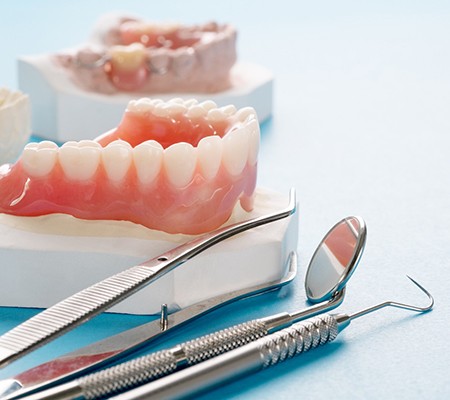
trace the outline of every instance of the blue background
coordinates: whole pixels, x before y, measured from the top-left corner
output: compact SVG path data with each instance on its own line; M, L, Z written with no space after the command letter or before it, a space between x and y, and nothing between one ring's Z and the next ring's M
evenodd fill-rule
M355 322L333 343L280 365L210 392L202 398L245 399L249 398L358 399L444 399L450 396L448 333L450 260L450 3L435 1L225 1L55 1L2 2L0 6L0 86L17 88L16 56L49 52L76 45L85 40L96 19L106 11L120 10L139 14L147 20L198 23L213 20L232 23L239 29L238 50L240 59L264 65L275 74L274 117L263 125L258 184L284 193L296 186L300 203L299 276L291 286L278 292L230 306L173 333L153 348L158 349L249 319L305 307L305 297L302 283L307 262L324 233L338 220L347 215L361 215L367 222L369 234L365 254L349 285L342 311L352 311L388 299L424 304L427 300L404 277L409 273L435 295L436 306L433 312L418 316L399 310L386 310ZM0 371L0 378L5 378L71 349L139 324L149 318L105 314ZM0 308L0 332L7 331L37 311Z

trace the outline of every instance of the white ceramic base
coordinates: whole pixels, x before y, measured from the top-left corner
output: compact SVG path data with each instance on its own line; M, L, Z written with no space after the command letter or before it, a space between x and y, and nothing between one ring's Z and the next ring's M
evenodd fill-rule
M37 136L61 142L72 140L91 139L117 126L121 119L127 105L130 100L146 96L138 94L132 96L127 94L103 95L84 91L74 85L62 68L58 68L52 63L47 55L21 57L18 61L19 88L30 96L32 111L32 131ZM195 98L200 101L209 99L213 100L220 106L232 104L239 108L247 106L255 107L260 123L272 114L273 75L265 68L257 65L244 63L236 63L231 72L233 86L228 91L212 94L183 93L157 94L148 94L147 97L158 98L165 100L176 97L186 98Z
M47 307L107 277L153 257L188 240L190 236L164 234L129 222L80 220L66 215L56 215L40 217L18 217L0 214L0 257L2 261L0 285L0 306L37 307ZM115 312L139 314L154 314L159 312L162 303L168 304L170 308L184 307L212 296L280 278L286 273L285 265L289 252L297 249L298 218L295 214L289 218L247 231L214 246L111 309ZM289 201L287 196L259 189L255 201L255 210L249 214L237 207L228 223L250 217L265 214L285 207Z

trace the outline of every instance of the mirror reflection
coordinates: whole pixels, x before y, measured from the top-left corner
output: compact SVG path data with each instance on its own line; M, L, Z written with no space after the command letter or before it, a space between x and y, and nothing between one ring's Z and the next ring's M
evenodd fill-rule
M308 268L305 283L306 292L308 299L314 302L321 301L330 298L338 290L342 289L356 266L362 252L365 243L366 233L365 225L362 219L357 217L349 217L344 219L334 226L327 234L320 244L315 252Z

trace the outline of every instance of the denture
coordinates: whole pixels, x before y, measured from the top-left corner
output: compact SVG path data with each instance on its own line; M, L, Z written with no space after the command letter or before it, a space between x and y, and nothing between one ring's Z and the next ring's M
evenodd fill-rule
M211 101L199 103L195 100L173 99L167 102L145 98L130 102L118 127L94 140L70 141L60 146L50 141L27 144L16 164L5 164L0 167L0 212L22 216L36 216L57 213L69 214L82 219L111 220L127 220L157 230L173 233L196 234L212 230L226 222L238 201L246 212L252 209L256 178L260 131L255 111L249 107L238 110L232 105L219 108Z
M120 16L111 16L103 19L94 31L93 38L89 44L72 51L57 54L54 58L57 64L66 69L73 81L86 90L107 94L122 92L161 93L177 92L208 93L223 91L231 86L229 73L236 60L236 31L232 26L213 23L191 26L186 26L179 24L160 24L146 22L135 18Z

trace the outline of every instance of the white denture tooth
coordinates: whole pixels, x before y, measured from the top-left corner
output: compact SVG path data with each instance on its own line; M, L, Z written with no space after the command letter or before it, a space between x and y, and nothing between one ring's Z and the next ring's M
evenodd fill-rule
M57 150L58 149L58 145L54 142L46 140L37 143L37 148L40 149L53 149Z
M202 107L198 105L193 105L195 106L191 106L186 113L186 115L187 117L192 119L195 118L205 117L207 115L207 111Z
M235 115L238 121L243 122L245 122L247 118L251 115L254 116L255 119L257 119L257 115L255 109L252 107L245 107L238 110L237 111Z
M126 176L130 167L132 160L132 149L129 143L121 140L116 140L107 145L102 151L102 157L103 165L105 169L107 175L110 180L117 183L122 181Z
M247 162L249 151L249 135L247 129L244 127L240 127L226 134L223 139L223 162L225 167L230 174L235 176L240 174L243 170Z
M191 145L185 142L181 142L172 145L164 151L164 165L167 176L171 184L177 188L181 188L187 186L193 178L193 175L196 168L197 158L197 150Z
M154 108L152 112L153 115L160 117L168 117L171 113L170 109L170 105L166 103L160 103L162 104L157 104Z
M150 140L137 145L133 150L133 157L138 179L144 185L152 183L160 172L162 164L164 148L156 141Z
M244 125L251 121L256 120L257 120L257 119L256 115L251 115L251 114L247 116L244 121Z
M53 142L49 142L45 144L39 143L32 143L25 146L20 160L25 171L32 177L42 177L48 175L53 169L56 163L58 152L58 146ZM47 144L51 143L55 146L53 146Z
M186 112L188 109L188 108L181 104L172 103L169 107L169 114L173 116L186 113Z
M251 166L255 165L258 159L259 148L260 144L260 127L258 121L255 119L246 124L244 128L247 129L249 136L249 148L248 161Z
M149 112L153 110L154 109L154 105L152 101L148 98L142 98L138 100L131 100L128 105L127 110L127 111L136 112Z
M185 100L184 104L186 107L190 107L194 106L198 104L198 100L193 98Z
M85 146L79 147L77 142L70 141L63 144L59 151L59 161L64 173L68 179L80 181L92 179L97 170L100 162L101 148L94 146Z
M209 136L200 140L197 147L198 149L198 159L201 173L205 178L206 180L210 180L214 178L217 174L221 164L223 147L222 146L222 139L218 136Z
M168 100L168 103L175 104L179 104L184 105L184 101L183 99L178 97L179 98L173 98Z
M220 109L215 108L217 109L212 109L208 111L207 115L207 119L211 121L223 121L227 119L229 117Z
M206 111L217 108L217 104L213 101L211 100L207 100L200 103L199 102L199 106L203 107Z
M115 45L110 47L109 50L110 62L113 68L125 72L129 72L136 71L144 62L146 55L146 49L144 45L140 43L132 43L132 44L123 46L121 45Z
M150 99L151 104L155 107L158 105L163 104L164 104L164 101L160 99Z
M227 116L231 116L235 114L237 109L236 108L234 105L226 105L228 106L221 107L218 109L222 112Z
M130 100L127 105L126 110L129 111L134 111L135 105L136 107L137 100Z
M99 143L92 140L82 140L78 142L78 147L81 148L83 147L84 148L88 147L93 148L102 149L102 147Z

